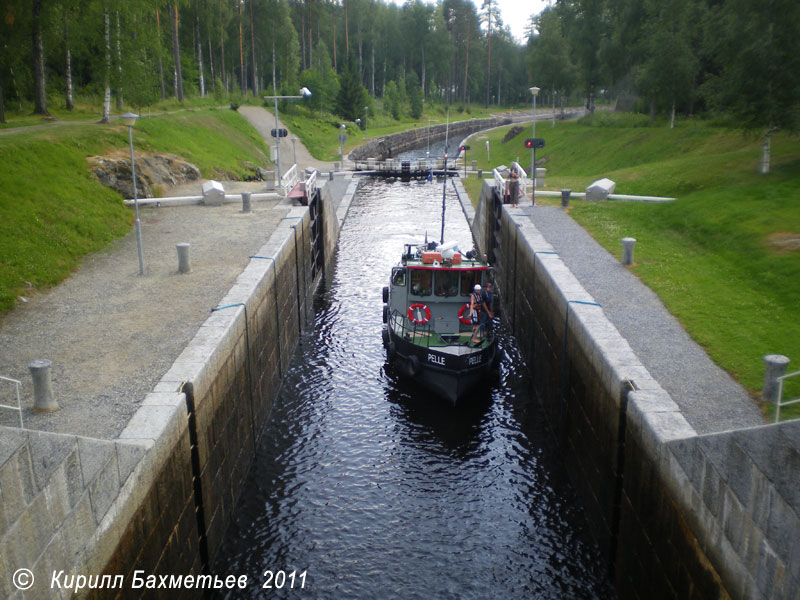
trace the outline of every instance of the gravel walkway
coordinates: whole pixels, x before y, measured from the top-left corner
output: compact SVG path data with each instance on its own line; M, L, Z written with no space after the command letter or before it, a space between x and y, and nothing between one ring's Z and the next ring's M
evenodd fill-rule
M526 205L520 207L519 211L528 214L536 227L554 248L584 287L602 306L605 313L627 341L647 369L680 407L685 417L699 434L764 424L764 419L754 400L723 370L714 363L700 346L692 340L677 320L670 314L657 296L559 207Z

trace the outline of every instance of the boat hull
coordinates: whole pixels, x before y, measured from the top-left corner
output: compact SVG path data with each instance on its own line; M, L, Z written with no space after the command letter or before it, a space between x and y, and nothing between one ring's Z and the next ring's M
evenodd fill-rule
M401 374L418 382L423 386L454 405L471 392L488 377L496 362L497 354L497 343L494 337L480 348L459 347L462 353L455 354L444 349L428 348L413 343L397 335L388 326L384 331L384 344L387 350L387 358L398 370Z

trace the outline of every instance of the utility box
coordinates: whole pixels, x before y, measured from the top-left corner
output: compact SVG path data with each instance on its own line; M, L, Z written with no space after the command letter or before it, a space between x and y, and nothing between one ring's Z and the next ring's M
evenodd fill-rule
M204 200L204 205L218 206L223 204L225 197L224 189L221 182L211 180L204 183L202 187Z
M614 192L616 183L608 178L604 178L594 182L587 187L585 199L591 201L603 201L607 200L608 196Z

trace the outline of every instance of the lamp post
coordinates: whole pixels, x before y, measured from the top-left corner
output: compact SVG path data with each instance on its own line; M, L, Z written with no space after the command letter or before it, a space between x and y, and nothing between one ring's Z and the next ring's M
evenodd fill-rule
M342 169L344 169L344 161L343 146L345 139L345 134L346 126L343 122L340 126L341 132L339 136L340 146L340 157Z
M536 178L535 151L536 146L535 137L535 127L536 121L535 117L536 103L536 98L540 90L538 87L531 87L530 90L533 100L532 138L534 139L532 146L532 161L531 165L532 177L532 200L535 194Z
M303 99L312 96L311 91L304 87L299 90L301 95L277 96L264 96L264 100L273 99L274 101L276 144L277 166L278 181L280 184L281 176L280 151L280 134L278 116L278 99Z
M368 124L368 118L367 120L368 114L368 106L364 106L366 107L363 107L364 111L364 125L365 139L368 138L367 130Z
M129 138L130 156L132 176L133 190L135 213L135 228L137 240L139 267L139 275L144 275L144 268L141 229L138 206L138 198L136 182L135 166L132 135L132 129L135 125L136 121L139 117L137 114L129 112L120 116L123 124L127 126L129 131Z
M293 137L292 136L293 150L293 154L294 162L295 166L297 164L296 157L296 148L295 144L298 139L299 138Z

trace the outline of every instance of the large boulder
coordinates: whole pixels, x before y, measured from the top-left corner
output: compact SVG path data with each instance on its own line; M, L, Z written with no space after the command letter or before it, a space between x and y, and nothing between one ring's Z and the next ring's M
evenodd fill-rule
M201 177L199 169L192 164L176 156L168 154L153 155L145 154L136 154L135 159L137 190L138 198L154 197L152 186L166 187L199 181ZM102 184L118 192L126 199L133 198L133 188L129 156L94 156L88 158L89 168L94 178Z

